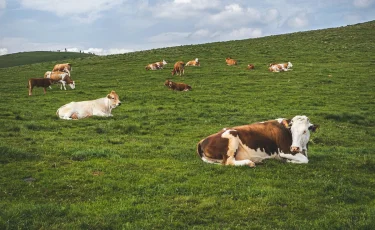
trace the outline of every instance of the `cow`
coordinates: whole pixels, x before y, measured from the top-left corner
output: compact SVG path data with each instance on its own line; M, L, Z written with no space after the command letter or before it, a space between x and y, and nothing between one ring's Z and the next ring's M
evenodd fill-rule
M200 63L197 57L195 60L188 61L185 66L200 66Z
M226 60L227 65L237 65L237 61L231 58L232 57L227 57Z
M144 68L147 70L156 70L160 69L158 65L155 63L151 63L153 64L149 64Z
M56 84L60 84L60 89L64 88L66 90L65 84L70 84L68 85L72 88L70 89L75 89L75 81L72 80L68 73L64 72L59 72L61 71L56 72L52 72L48 74L46 74L50 71L47 71L45 75L45 78L49 78L50 79ZM50 87L51 89L51 86Z
M52 72L60 71L68 73L70 77L70 73L72 70L72 65L69 63L65 63L63 64L56 64L53 69Z
M45 95L46 93L46 88L50 86L54 82L50 79L46 78L31 78L29 79L28 80L28 84L27 86L29 90L29 96L33 95L32 94L32 91L34 87L43 87L44 93Z
M271 63L269 66L269 71L271 72L275 72L286 71L291 70L291 69L293 66L291 62L287 62L289 63L281 63L279 64L275 63Z
M159 62L155 62L156 65L158 65L159 69L163 69L164 65L168 64L167 63L164 59L163 60Z
M172 71L171 72L172 76L176 74L180 76L182 76L184 73L185 63L181 61L177 61L179 62L176 62Z
M95 100L75 102L71 102L61 107L57 110L56 114L59 118L69 120L75 119L80 119L92 116L101 116L106 117L113 116L111 113L112 109L116 108L116 107L122 105L118 95L115 91L111 91L106 97L97 99Z
M191 86L184 83L176 83L169 80L166 80L164 84L166 86L170 89L172 90L181 91L187 91L192 90L192 87Z
M247 69L248 70L254 70L255 68L256 67L252 64L248 64Z
M273 158L292 163L308 163L307 145L310 137L310 131L315 131L318 126L311 123L308 117L299 115L294 117L290 120L283 118L229 128L226 128L199 141L197 148L197 152L199 156L204 162L211 163L220 163L224 165L228 165L241 166L246 165L254 168L256 163L260 163L263 159Z

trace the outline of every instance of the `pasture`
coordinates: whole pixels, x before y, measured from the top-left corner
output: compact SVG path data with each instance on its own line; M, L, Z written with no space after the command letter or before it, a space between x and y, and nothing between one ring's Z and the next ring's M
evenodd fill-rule
M375 42L375 21L357 25L244 40L174 47L108 56L93 56L59 61L51 60L38 63L0 69L0 108L0 229L375 229L375 223L375 74L374 67ZM255 168L213 165L202 162L197 156L196 145L201 139L224 128L283 117L290 118L296 115L305 115L321 127L311 135L309 146L309 163L304 165L289 164L269 159ZM104 97L112 90L116 90L123 104L112 111L113 117L95 117L70 121L58 119L55 113L59 107L72 101L90 100ZM69 62L73 64L72 78L76 83L76 89L61 90L56 85L44 95L42 88L34 88L32 96L28 96L27 78L40 77L57 63ZM186 67L183 77L170 75L174 63L181 60L186 62L198 58L202 67ZM268 72L269 62L293 62L293 71L275 73ZM171 91L163 85L166 79L191 85L193 90L186 92ZM165 59L168 63L162 70L146 71L145 65ZM224 59L229 56L239 61L237 66L227 66ZM245 70L249 62L256 67L253 71Z

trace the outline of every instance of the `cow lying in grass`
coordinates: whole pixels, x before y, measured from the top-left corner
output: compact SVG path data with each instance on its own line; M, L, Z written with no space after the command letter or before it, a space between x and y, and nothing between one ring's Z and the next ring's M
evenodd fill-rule
M308 117L304 116L296 116L290 120L282 118L274 120L229 128L225 128L217 133L209 136L198 143L197 148L197 152L199 156L204 162L211 163L221 163L224 165L230 165L239 166L246 165L251 167L255 167L255 163L260 163L262 160L270 158L282 159L292 163L308 163L308 159L307 148L310 136L310 131L315 131L318 126L311 123Z
M163 61L153 63L146 65L145 69L148 70L156 70L163 69L164 65L168 64L167 63L164 59Z
M293 66L291 62L287 62L289 63L283 63L279 64L275 63L271 63L269 66L269 71L272 72L278 72L291 70L291 69Z
M169 80L166 80L164 84L166 86L170 89L172 90L181 91L187 91L192 90L192 87L184 83L176 83Z
M59 118L68 120L75 119L80 119L92 116L102 116L107 117L112 116L111 111L118 106L122 105L121 104L119 97L115 91L111 91L106 97L97 99L96 100L76 102L71 102L61 107L57 110L56 114Z
M27 86L29 90L29 96L33 95L32 94L32 91L34 87L43 87L44 93L45 95L46 93L46 88L53 84L53 81L51 79L45 78L30 78L28 81L28 86Z
M229 65L237 65L237 61L236 60L231 58L232 57L227 57L226 60L226 64Z
M200 66L200 63L197 57L195 60L188 61L185 66Z

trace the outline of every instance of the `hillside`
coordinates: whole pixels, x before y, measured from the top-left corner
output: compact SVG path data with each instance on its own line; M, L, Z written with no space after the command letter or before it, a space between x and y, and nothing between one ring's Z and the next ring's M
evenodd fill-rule
M28 96L27 82L29 78L41 76L56 63L51 61L0 69L0 176L0 229L375 229L375 154L375 83L374 54L375 20L367 23L335 28L236 41L174 47L107 56L93 56L85 58L69 58L64 60L73 64L72 77L76 84L76 89L61 90L55 85L44 96L42 88L33 88L33 96ZM225 128L280 118L291 118L297 115L307 115L312 123L321 126L311 135L308 150L309 164L292 164L272 159L266 160L255 168L214 165L203 162L197 155L197 143L204 138ZM57 109L72 101L83 101L106 97L113 89L119 95L122 105L112 110L112 117L92 117L79 120L61 120L56 115ZM174 62L192 60L199 57L201 67L186 67L184 76L171 76ZM194 90L186 92L170 91L164 84L165 79L190 84ZM268 71L269 62L293 62L292 71L273 73ZM162 70L146 71L145 65L164 59L169 63ZM229 56L238 60L238 66L227 66L224 59ZM254 71L245 70L249 62L255 66Z
M34 52L22 52L13 54L9 54L0 56L0 68L3 68L24 65L52 61L52 62L65 60L68 59L81 58L93 56L95 55L91 54L72 52L55 52L41 51L38 51Z

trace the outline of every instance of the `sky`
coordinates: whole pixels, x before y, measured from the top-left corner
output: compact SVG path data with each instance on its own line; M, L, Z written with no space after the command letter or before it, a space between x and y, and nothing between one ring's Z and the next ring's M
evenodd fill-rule
M22 52L35 51L48 51L65 50L75 52L90 52L100 55L107 55L176 46L253 38L304 31L337 27L355 24L375 20L375 0L229 0L140 0L136 1L126 0L0 0L0 55Z

